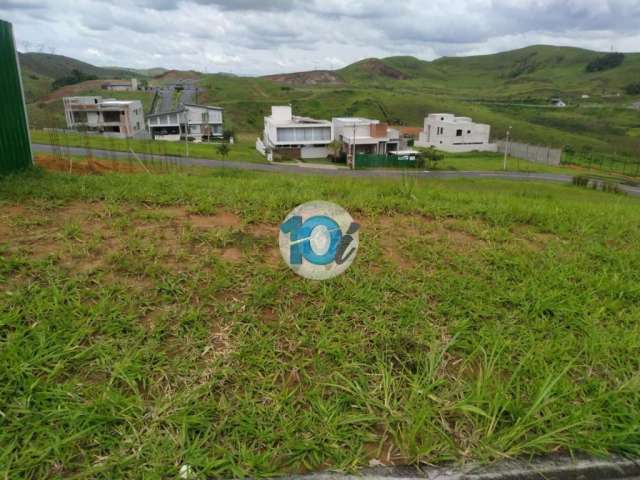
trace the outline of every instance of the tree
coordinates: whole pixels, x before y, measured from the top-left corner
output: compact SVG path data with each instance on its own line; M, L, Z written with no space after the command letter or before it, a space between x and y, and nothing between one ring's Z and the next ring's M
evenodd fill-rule
M438 163L444 159L444 154L435 149L436 148L432 146L428 148L419 148L421 159L426 163L425 167L435 170L438 168Z
M333 157L333 161L335 162L338 158L340 152L342 148L342 144L339 140L335 139L330 143L328 145L328 149L330 150Z
M230 148L228 144L224 143L223 143L217 146L217 153L222 156L223 160L226 160L230 152Z
M623 53L609 53L595 59L586 66L586 71L590 73L604 71L612 69L617 67L623 63L625 56Z

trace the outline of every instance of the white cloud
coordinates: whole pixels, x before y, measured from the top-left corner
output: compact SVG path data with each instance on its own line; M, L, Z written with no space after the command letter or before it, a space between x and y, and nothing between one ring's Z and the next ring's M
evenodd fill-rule
M571 45L608 51L612 45L623 51L640 51L640 36L636 28L640 23L640 0L473 0L443 1L405 0L399 3L382 0L98 0L0 0L0 17L13 22L19 45L29 45L95 63L136 67L157 67L194 69L211 72L220 70L243 74L261 74L317 68L338 68L361 58L408 54L429 60L439 56L489 53L539 43Z

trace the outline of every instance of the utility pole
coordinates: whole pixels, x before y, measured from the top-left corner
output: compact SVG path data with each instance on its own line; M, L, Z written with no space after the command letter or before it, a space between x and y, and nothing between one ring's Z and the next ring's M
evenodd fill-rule
M352 169L355 170L356 164L356 122L354 118L353 127L353 139L352 137L353 143L352 166Z
M189 156L189 139L188 141L190 131L189 127L188 110L186 109L184 110L185 118L185 139L186 157L188 160Z
M506 133L505 151L504 153L503 170L506 171L507 169L507 160L510 144L510 135L512 127L510 126L509 126Z

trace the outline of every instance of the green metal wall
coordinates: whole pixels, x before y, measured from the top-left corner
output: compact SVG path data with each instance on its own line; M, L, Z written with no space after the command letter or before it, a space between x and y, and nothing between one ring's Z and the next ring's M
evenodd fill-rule
M0 155L0 174L14 171L31 166L32 158L29 133L27 122L26 111L18 61L11 24L0 19Z

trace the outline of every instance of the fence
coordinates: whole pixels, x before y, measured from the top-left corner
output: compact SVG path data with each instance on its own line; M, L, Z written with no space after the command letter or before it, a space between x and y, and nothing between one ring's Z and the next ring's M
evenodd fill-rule
M19 67L14 41L13 32L11 24L0 20L0 89L2 100L2 106L0 118L0 174L12 172L30 166L32 161L29 133Z
M355 169L378 168L416 168L420 166L418 161L415 156L378 155L372 154L357 154L356 156Z
M562 158L562 150L539 146L525 144L513 142L509 142L509 155L518 158L542 164L556 166L560 165ZM499 152L504 153L505 151L505 141L498 141L497 143Z

